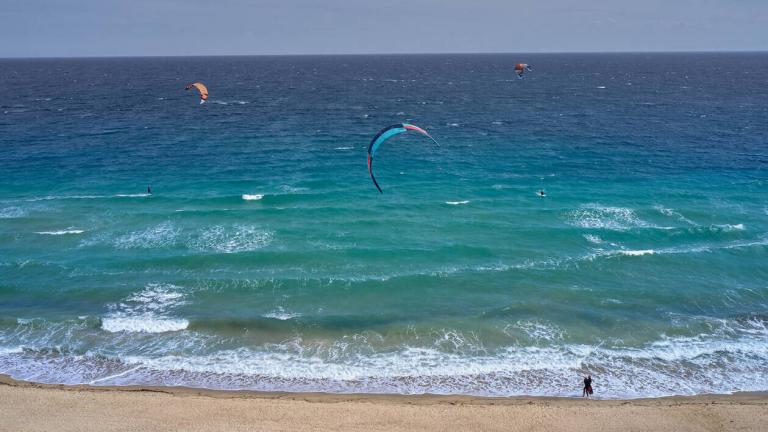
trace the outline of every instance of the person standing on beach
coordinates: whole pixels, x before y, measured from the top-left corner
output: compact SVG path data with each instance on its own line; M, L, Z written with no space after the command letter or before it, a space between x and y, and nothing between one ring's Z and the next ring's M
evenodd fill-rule
M591 375L586 376L583 381L584 384L583 393L582 397L586 397L589 398L593 393L592 387L591 384L592 382Z

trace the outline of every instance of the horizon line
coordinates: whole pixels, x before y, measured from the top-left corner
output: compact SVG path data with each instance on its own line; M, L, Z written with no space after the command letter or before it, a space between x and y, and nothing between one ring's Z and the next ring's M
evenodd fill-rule
M521 52L501 51L473 52L417 52L411 53L393 52L371 53L295 53L277 54L271 53L263 54L220 54L198 55L164 55L160 54L140 55L89 55L81 56L77 55L67 56L0 56L0 60L24 60L67 59L120 59L143 58L179 58L232 57L322 57L363 56L429 56L452 55L572 55L647 54L766 54L768 50L758 50L746 49L744 50L690 50L686 51L680 50L664 51L660 50L638 51L546 51Z

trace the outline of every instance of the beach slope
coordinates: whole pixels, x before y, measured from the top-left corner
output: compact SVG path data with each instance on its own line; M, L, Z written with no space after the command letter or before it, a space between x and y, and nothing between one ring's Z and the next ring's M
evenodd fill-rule
M3 414L0 418L0 431L122 431L164 431L173 430L196 431L224 430L233 431L312 431L321 430L354 431L470 430L477 431L572 431L576 430L605 431L760 431L768 424L768 397L763 394L743 394L728 396L679 397L625 401L591 401L554 398L479 398L473 397L301 394L243 392L221 392L180 388L131 387L123 388L96 388L85 386L56 386L21 382L0 376L0 404Z

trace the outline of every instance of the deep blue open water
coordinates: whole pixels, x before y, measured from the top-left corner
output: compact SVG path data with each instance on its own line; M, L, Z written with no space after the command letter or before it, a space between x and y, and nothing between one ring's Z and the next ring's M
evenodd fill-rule
M768 390L768 54L573 55L477 55L0 60L0 373L34 381L62 383L183 385L225 389L502 395L580 395L580 374L592 373L597 396L612 398ZM427 129L442 145L438 148L422 137L401 135L385 143L377 153L376 173L385 193L379 194L368 177L365 152L370 138L384 126L406 121ZM198 80L209 86L210 99L203 105L183 86ZM515 78L512 66L521 61L534 66L522 81Z

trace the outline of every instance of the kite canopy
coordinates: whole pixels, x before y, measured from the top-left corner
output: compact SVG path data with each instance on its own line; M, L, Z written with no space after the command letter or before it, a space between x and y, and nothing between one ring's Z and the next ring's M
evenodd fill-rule
M203 84L199 82L195 82L197 83L190 84L185 87L185 90L189 90L193 88L196 88L199 92L200 96L201 104L206 100L208 99L208 91L207 87Z
M415 125L407 124L394 124L383 129L377 134L376 134L369 145L368 152L368 166L369 174L374 184L381 194L383 192L374 176L372 167L374 157L380 145L392 137L410 131L416 132L431 139L435 144L439 146L439 143L424 130Z

